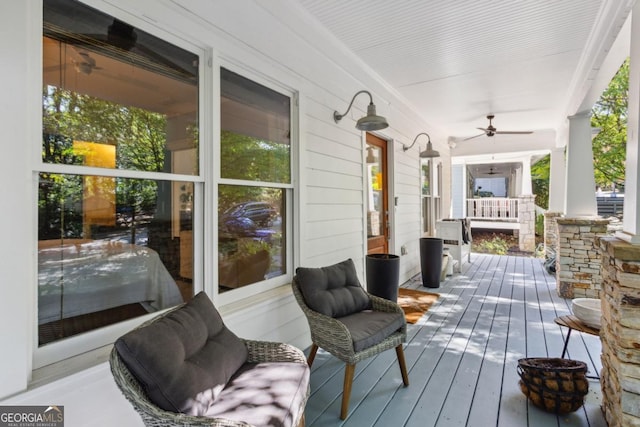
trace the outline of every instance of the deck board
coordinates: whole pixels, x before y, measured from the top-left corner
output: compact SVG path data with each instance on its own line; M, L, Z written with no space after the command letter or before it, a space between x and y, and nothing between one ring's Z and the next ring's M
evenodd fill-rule
M419 275L401 286L438 292L441 297L415 325L409 325L405 353L410 383L409 387L403 387L395 352L389 351L359 363L356 369L348 418L343 422L339 418L345 364L319 349L311 374L311 394L306 410L306 426L311 427L344 425L350 427L425 426L526 426L530 427L563 426L606 426L600 410L600 389L598 380L590 381L590 391L584 407L572 414L560 416L549 414L529 405L518 387L517 360L524 357L560 357L567 330L554 323L555 316L570 314L570 302L557 296L554 277L546 273L539 259L521 257L473 254L471 264L465 263L462 273L450 277L437 289L423 289ZM587 362L591 374L600 371L600 338L573 331L569 345L569 357Z

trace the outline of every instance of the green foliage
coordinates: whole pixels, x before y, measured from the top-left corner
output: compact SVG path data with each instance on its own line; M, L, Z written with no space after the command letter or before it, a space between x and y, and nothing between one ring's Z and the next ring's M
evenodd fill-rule
M221 131L221 174L223 178L240 180L279 183L291 183L290 145L268 141L228 131ZM220 185L218 193L218 209L220 213L237 204L249 201L265 201L275 206L282 204L282 189L271 187L240 185Z
M593 140L594 171L596 185L604 189L608 189L615 185L618 189L624 185L626 152L629 60L627 59L622 65L608 86L592 109L591 127L602 129ZM536 204L548 210L550 163L550 156L548 155L531 166L533 191L536 196Z
M600 132L593 140L594 169L596 185L604 189L611 188L614 183L618 188L624 184L625 176L626 143L627 137L627 118L629 71L629 60L627 59L622 65L608 86L592 109L591 126L597 128L601 128Z
M287 183L291 182L290 171L290 145L261 139L224 130L221 133L221 176L225 178L280 183Z
M535 234L538 236L543 236L544 234L544 215L536 215L535 224Z
M133 107L127 106L66 90L49 86L43 95L43 131L44 135L43 152L43 160L51 163L70 164L82 164L81 160L72 155L72 144L74 140L116 145L116 168L123 169L159 172L164 171L167 121L165 115Z
M162 114L122 105L71 91L49 86L43 92L43 134L42 157L44 162L68 165L83 165L83 155L73 148L73 141L85 141L116 146L116 168L121 169L160 172L165 169L166 117ZM74 175L42 174L39 185L39 238L81 237L82 233L82 209L83 196L88 187L82 177ZM118 207L131 207L134 217L138 212L155 210L158 194L158 184L153 180L144 180L117 178L115 200ZM98 179L93 181L94 185L99 185Z
M533 192L536 196L536 204L544 209L548 209L549 193L550 163L550 155L546 155L541 159L531 166L532 188Z
M497 235L493 235L492 239L484 239L480 241L473 243L473 251L480 253L487 253L499 255L507 255L509 248L509 244L506 240L501 237Z

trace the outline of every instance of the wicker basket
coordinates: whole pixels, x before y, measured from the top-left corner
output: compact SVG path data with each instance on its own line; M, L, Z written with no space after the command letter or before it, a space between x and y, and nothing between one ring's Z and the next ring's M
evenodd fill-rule
M588 392L588 382L586 378L587 367L584 362L574 360L557 358L525 358L518 361L518 373L521 379L519 383L521 390L531 401L534 405L548 412L559 414L565 414L578 410L584 403L584 397Z

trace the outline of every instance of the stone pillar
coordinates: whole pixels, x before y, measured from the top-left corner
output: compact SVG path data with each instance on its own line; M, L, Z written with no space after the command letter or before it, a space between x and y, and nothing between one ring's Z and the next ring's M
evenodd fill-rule
M602 344L602 369L601 374L602 400L602 409L609 426L630 427L640 426L640 247L612 237L600 239L600 245L602 256L602 265L603 287L601 295L602 311L602 325L600 333Z
M607 237L607 226L610 220L599 218L557 218L556 222L558 226L558 249L556 261L556 271L557 291L559 296L565 298L585 297L590 298L599 298L602 284L602 277L600 272L601 264L599 249L596 242L597 237Z
M550 258L553 253L558 253L558 227L556 221L556 219L562 216L562 213L558 212L549 212L549 211L544 214L544 236L545 258L546 259Z
M527 252L534 252L536 247L535 238L535 195L523 195L518 198L518 214L520 227L518 235L519 241L519 250Z

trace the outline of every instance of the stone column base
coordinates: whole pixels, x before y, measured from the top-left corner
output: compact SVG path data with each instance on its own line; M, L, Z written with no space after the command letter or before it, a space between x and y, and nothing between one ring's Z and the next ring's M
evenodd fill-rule
M599 298L602 282L600 253L596 242L598 238L607 236L607 227L609 220L598 217L596 218L556 218L558 229L558 250L556 260L556 278L558 295L564 298L586 297L591 298Z
M556 219L562 216L562 212L546 212L544 215L544 237L545 259L547 259L558 252L558 228L557 224Z
M608 426L635 427L640 426L640 246L635 246L613 237L600 239L600 247L602 255L602 270L603 282L601 298L602 308L602 325L600 333L603 348L602 359L601 385L603 397L602 407Z

